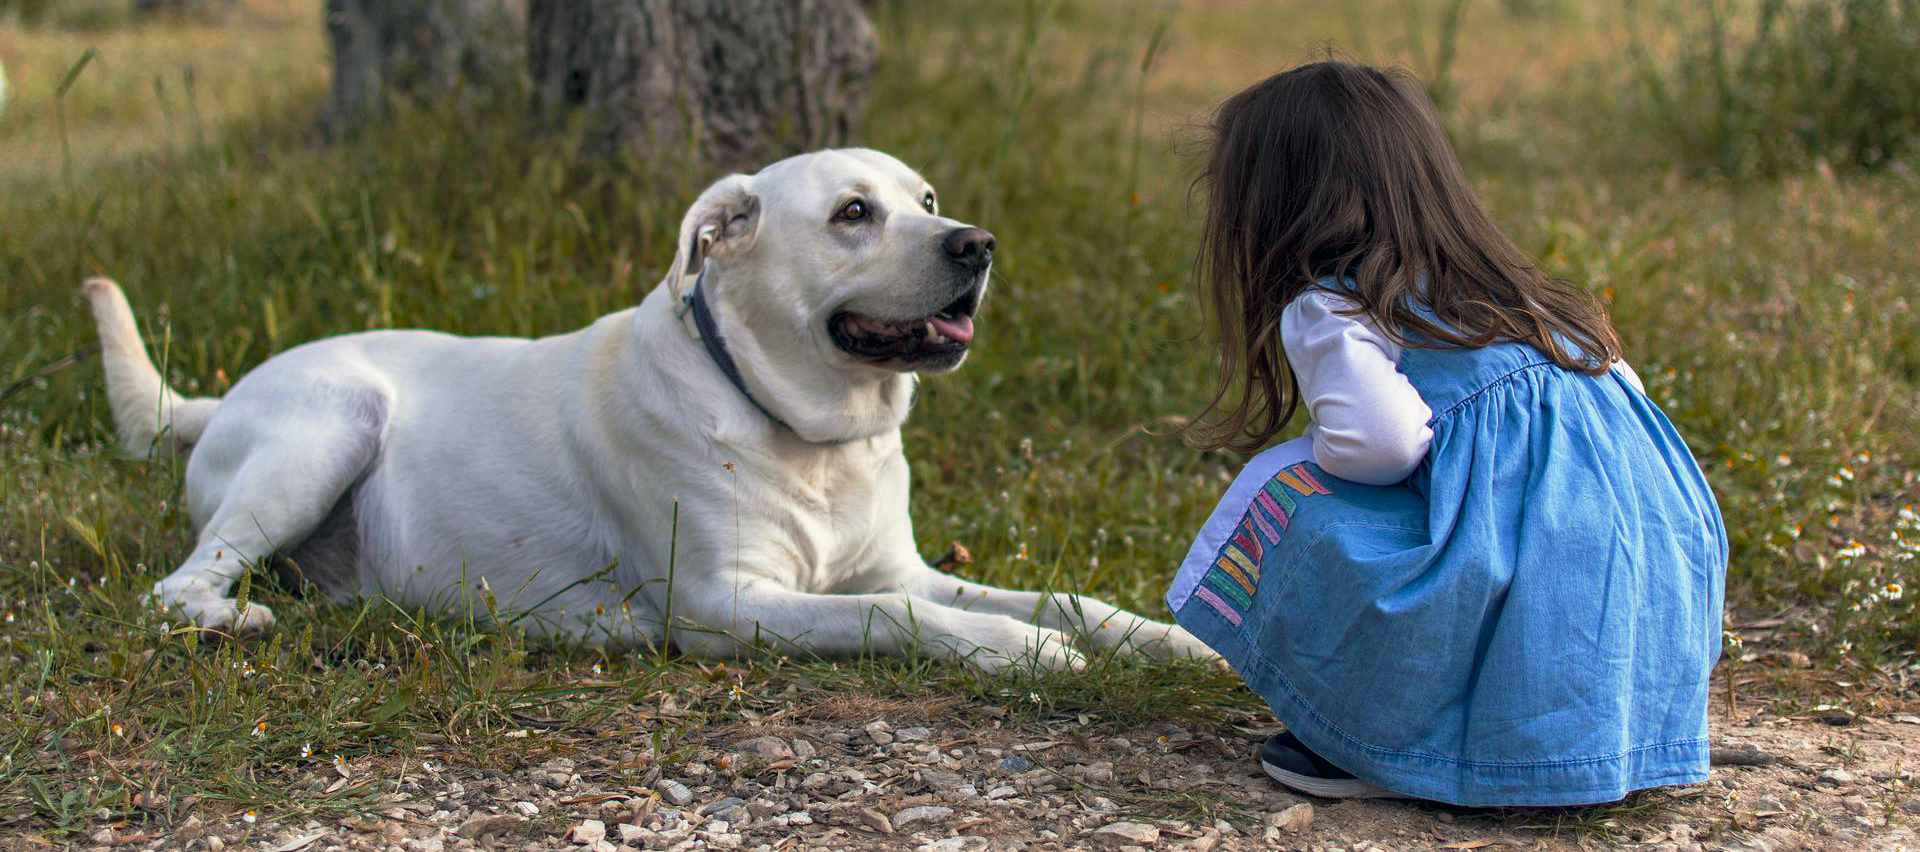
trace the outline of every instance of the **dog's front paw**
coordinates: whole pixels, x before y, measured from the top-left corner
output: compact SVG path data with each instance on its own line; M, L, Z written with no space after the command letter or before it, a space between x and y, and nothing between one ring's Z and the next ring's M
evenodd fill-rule
M1086 658L1073 647L1071 637L1059 631L1009 621L1017 626L1015 636L995 647L982 647L970 657L974 664L992 673L1033 669L1046 671L1083 670L1086 665Z
M1087 666L1086 658L1074 648L1071 637L1064 632L1037 627L1025 650L1027 658L1033 660L1039 668L1049 671L1082 670Z
M1187 659L1210 662L1224 667L1225 662L1215 651L1183 628L1176 625L1154 622L1148 622L1128 637L1127 642L1134 652L1160 660Z
M176 613L202 628L240 634L264 632L275 625L275 617L270 608L264 604L248 602L242 611L236 599L208 596L169 600L161 599L160 603L167 612Z

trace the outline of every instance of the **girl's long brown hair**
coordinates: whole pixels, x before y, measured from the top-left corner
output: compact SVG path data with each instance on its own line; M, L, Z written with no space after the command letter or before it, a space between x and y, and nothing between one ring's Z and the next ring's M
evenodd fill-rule
M1621 355L1623 346L1602 309L1574 286L1545 274L1497 228L1471 189L1427 96L1411 77L1342 61L1322 61L1278 74L1226 100L1212 117L1210 153L1194 187L1205 193L1208 211L1194 273L1219 351L1218 385L1213 399L1181 432L1196 448L1250 451L1264 446L1288 423L1301 402L1278 335L1282 310L1303 291L1326 279L1349 281L1358 312L1370 316L1385 335L1401 345L1479 347L1506 341L1529 343L1561 367L1599 376ZM1415 310L1423 305L1440 323L1431 322Z

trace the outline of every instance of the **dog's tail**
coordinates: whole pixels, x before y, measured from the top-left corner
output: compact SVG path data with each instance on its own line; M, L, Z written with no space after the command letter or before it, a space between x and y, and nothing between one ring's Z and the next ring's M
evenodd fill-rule
M167 385L147 353L131 309L121 289L111 280L96 277L86 281L83 288L98 326L109 406L123 447L127 452L140 457L177 451L196 443L219 404L218 397L184 397Z

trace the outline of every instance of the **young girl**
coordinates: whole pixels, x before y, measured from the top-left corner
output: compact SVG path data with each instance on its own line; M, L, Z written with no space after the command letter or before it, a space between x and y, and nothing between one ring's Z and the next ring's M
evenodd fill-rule
M1279 74L1231 98L1218 110L1204 176L1209 206L1196 275L1220 342L1220 390L1187 435L1198 447L1249 451L1268 444L1303 403L1310 420L1304 435L1255 455L1203 527L1167 597L1180 623L1224 656L1289 729L1262 747L1262 768L1286 787L1324 797L1405 796L1473 806L1541 806L1615 801L1634 789L1702 781L1709 771L1706 708L1710 670L1718 656L1726 544L1717 505L1688 449L1621 359L1621 344L1603 311L1575 289L1542 273L1496 227L1472 192L1427 99L1413 81L1354 64L1324 61Z

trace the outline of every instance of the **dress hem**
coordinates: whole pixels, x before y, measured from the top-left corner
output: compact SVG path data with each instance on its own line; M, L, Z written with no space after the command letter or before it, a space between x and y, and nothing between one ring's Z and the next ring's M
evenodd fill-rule
M1586 805L1615 802L1638 790L1708 781L1709 741L1704 737L1657 743L1600 756L1515 763L1480 762L1389 750L1361 742L1328 722L1294 690L1276 666L1244 641L1241 633L1195 599L1176 613L1175 620L1224 656L1252 690L1265 699L1276 718L1320 756L1365 781L1403 796L1465 807L1540 807Z

